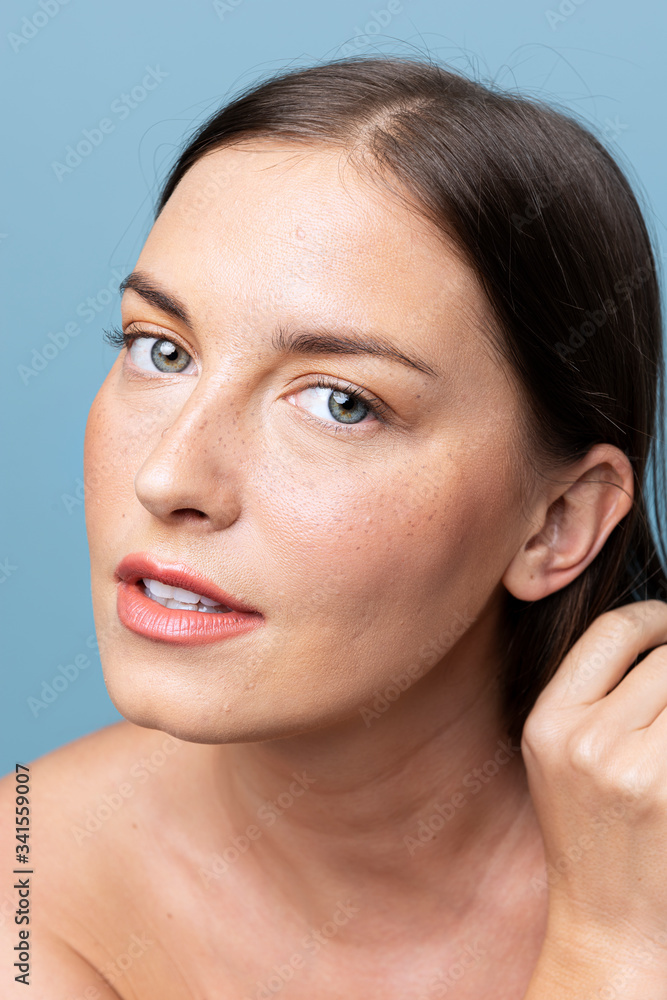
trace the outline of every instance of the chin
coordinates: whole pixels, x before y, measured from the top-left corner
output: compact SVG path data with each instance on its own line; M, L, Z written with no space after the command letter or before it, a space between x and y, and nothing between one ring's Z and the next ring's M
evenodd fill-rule
M299 713L295 712L298 706L292 706L289 715L282 715L276 710L279 703L285 701L284 694L273 697L261 696L261 705L255 693L254 704L248 704L248 691L240 692L235 700L231 692L225 701L213 698L206 692L192 690L185 692L175 687L170 690L163 677L155 677L147 683L134 677L130 683L127 677L121 678L109 676L105 670L105 679L109 697L120 714L128 721L140 727L157 730L186 742L211 745L231 743L249 743L288 738L319 730L348 718L359 719L358 710L335 711L335 705L320 713L307 710Z

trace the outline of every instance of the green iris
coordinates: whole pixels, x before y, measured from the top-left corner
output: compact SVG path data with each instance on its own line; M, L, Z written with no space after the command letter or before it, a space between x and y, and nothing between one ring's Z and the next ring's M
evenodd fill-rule
M157 369L163 372L181 372L186 368L190 360L190 356L181 348L172 342L165 339L160 339L155 342L151 349L151 358Z
M341 422L348 423L356 423L363 419L369 411L368 407L364 403L361 399L353 394L337 390L333 390L329 396L328 405L329 410L333 417Z

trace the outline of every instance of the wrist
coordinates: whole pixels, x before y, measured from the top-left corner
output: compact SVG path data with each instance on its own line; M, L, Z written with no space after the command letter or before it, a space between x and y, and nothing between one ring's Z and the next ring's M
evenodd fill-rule
M635 1000L667 1000L667 930L651 934L640 932L621 916L615 921L597 922L591 918L583 919L581 914L566 906L550 909L544 944L524 1000Z

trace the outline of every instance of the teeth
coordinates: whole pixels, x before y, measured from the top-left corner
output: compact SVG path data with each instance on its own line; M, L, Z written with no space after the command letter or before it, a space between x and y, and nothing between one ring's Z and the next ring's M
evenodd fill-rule
M182 588L174 587L153 579L143 579L144 593L157 603L169 608L210 613L228 612L232 609L218 603L213 600Z
M144 584L151 592L154 596L165 598L172 598L173 594L174 588L159 581L155 580L145 579Z
M201 596L195 593L178 587L174 587L172 596L174 600L190 604L198 603L202 600Z

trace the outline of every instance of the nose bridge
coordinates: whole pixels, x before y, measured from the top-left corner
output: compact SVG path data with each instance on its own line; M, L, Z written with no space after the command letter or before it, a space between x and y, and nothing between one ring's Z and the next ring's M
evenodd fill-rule
M155 436L151 450L135 475L135 493L144 507L160 519L168 519L178 512L196 511L215 524L228 523L231 515L238 516L237 503L238 482L237 465L240 422L238 402L233 399L233 391L225 393L222 386L200 380L176 414L168 418L160 433Z

